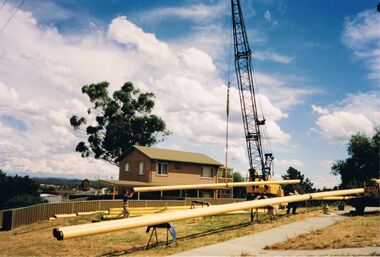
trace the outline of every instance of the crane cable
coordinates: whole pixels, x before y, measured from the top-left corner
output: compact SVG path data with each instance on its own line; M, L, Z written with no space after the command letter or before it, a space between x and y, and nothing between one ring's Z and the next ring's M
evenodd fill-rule
M19 10L26 0L22 0L16 8L15 10L6 22L1 28L0 31L0 36L1 34L4 30L6 27L10 22L17 12ZM3 6L2 4L1 9L5 4L6 1L4 1Z
M2 9L7 1L8 0L4 0L0 7L0 11Z

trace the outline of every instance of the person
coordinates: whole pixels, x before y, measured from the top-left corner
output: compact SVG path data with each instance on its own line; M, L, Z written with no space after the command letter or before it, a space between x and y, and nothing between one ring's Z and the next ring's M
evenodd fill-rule
M123 200L123 214L124 218L127 218L129 216L128 205L128 199L132 197L133 195L133 191L128 189L126 189L124 194L122 198Z
M296 214L296 210L298 206L298 203L292 202L293 203L288 203L287 208L287 214L290 214L290 210L292 209L292 214ZM295 189L293 194L291 191L289 194L289 196L295 195L298 195L298 193Z

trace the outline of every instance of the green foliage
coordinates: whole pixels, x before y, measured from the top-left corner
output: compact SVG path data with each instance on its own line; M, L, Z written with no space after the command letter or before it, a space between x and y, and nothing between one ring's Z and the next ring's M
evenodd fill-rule
M90 180L88 180L87 178L83 180L82 179L80 187L82 191L86 191L90 190Z
M38 196L34 196L27 194L18 194L9 199L6 203L4 207L6 209L12 208L16 208L28 206L43 203L48 201L42 199Z
M43 202L43 201L39 196L39 185L27 176L22 177L17 175L14 177L8 176L0 169L0 209L14 208L31 205Z
M237 188L233 188L234 196L234 198L245 198L246 196L246 188L244 187L235 187ZM245 181L244 177L238 172L234 172L233 175L233 181L236 182L241 182Z
M362 187L364 183L373 178L379 178L380 148L380 128L376 128L373 137L371 138L361 133L357 133L350 138L347 148L347 151L349 156L347 159L335 161L331 169L333 175L341 175L341 183L340 188L351 188Z
M238 172L234 172L236 173L233 173L233 181L236 182L241 182L245 181L244 177Z
M300 184L291 185L287 185L283 186L284 191L287 196L290 192L298 191L297 192L301 194L306 193L311 193L316 191L316 190L313 186L313 184L309 178L305 178L304 174L292 167L289 167L287 171L286 170L286 174L282 175L283 180L299 179L301 181Z
M81 153L82 157L87 157L92 156L97 159L102 159L116 165L118 164L118 158L125 152L130 149L132 145L136 145L150 146L162 140L163 137L169 134L166 128L165 122L157 116L151 113L154 106L154 94L150 92L144 93L135 88L131 82L126 82L121 89L114 92L112 97L109 96L108 90L109 82L102 82L96 84L84 85L82 88L82 93L86 94L93 105L87 112L89 116L95 118L96 124L88 125L85 129L87 136L87 142L79 142L76 147L76 151ZM86 117L79 117L74 115L70 119L70 123L76 131L87 123Z

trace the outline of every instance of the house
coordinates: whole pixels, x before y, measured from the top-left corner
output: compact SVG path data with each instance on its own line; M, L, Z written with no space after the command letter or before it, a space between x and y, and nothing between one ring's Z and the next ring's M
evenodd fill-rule
M222 164L207 155L200 153L165 149L134 145L131 150L126 153L120 158L119 175L119 181L132 181L138 183L148 183L152 185L169 185L192 184L214 183L217 182L217 173ZM118 191L120 192L120 187Z
M217 170L222 164L208 156L201 153L189 152L149 147L135 145L132 150L125 154L120 160L119 173L119 180L126 180L144 182L163 185L190 184L194 184L211 183L216 182Z

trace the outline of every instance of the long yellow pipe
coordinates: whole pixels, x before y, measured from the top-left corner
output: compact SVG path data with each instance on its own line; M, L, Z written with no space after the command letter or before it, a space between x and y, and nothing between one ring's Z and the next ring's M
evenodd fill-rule
M237 187L253 186L262 185L277 184L275 185L282 184L280 185L291 184L299 184L301 180L294 179L296 180L271 181L265 181L243 182L220 183L201 184L179 185L164 186L142 187L134 187L133 190L135 192L145 192L164 191L177 190L200 189L217 189Z
M97 223L77 225L53 229L53 235L56 239L60 240L103 233L111 232L139 227L146 226L187 219L206 216L217 215L234 211L264 207L270 205L274 205L284 203L297 202L321 198L331 196L339 196L363 193L365 189L361 188L356 189L342 190L299 195L281 197L258 200L227 204L223 205L217 205L205 208L192 209L151 215L147 216L108 221Z

